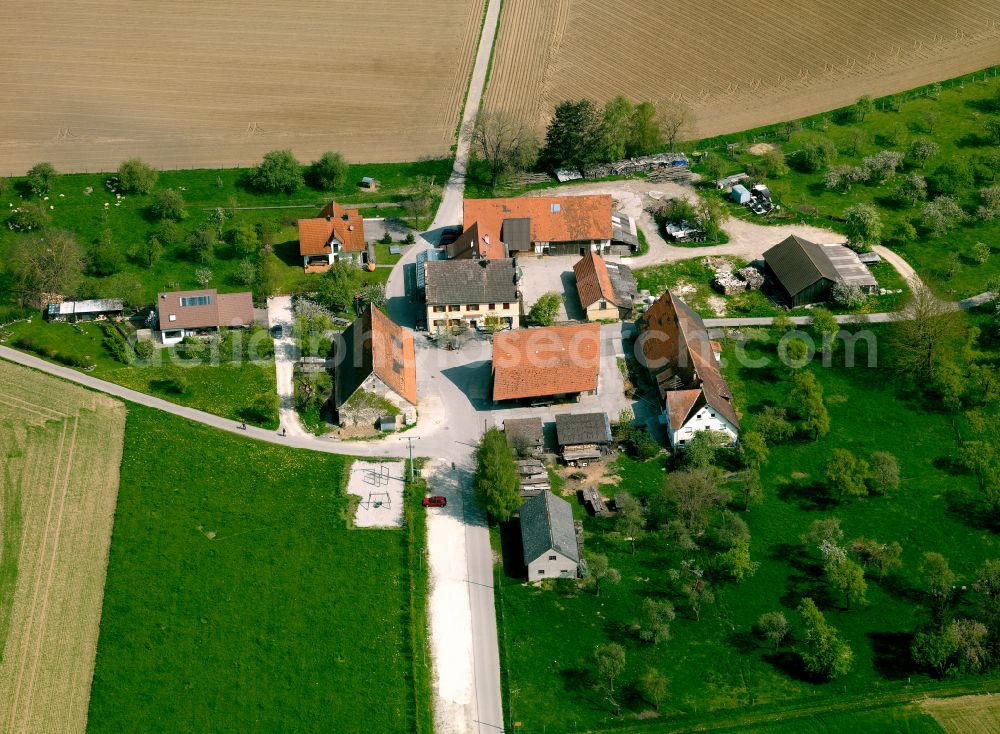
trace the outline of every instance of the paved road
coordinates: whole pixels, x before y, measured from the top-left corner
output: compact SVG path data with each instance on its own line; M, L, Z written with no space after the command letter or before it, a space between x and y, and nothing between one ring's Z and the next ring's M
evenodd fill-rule
M299 356L299 349L292 331L294 320L291 296L280 296L267 299L268 326L272 329L279 324L282 328L282 337L274 339L276 378L276 387L279 400L279 426L288 436L302 438L310 436L303 426L294 405L294 365Z

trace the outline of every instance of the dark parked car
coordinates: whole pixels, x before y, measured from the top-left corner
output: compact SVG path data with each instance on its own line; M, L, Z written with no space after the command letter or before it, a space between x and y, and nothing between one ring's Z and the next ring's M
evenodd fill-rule
M271 333L273 338L277 339L281 339L284 334L284 329L282 324L275 324L271 329Z
M422 503L424 507L444 507L448 504L446 498L442 496L431 496L423 498Z

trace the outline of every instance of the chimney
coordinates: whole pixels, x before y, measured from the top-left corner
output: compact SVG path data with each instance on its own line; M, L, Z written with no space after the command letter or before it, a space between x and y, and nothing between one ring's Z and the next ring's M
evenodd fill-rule
M332 218L331 215L328 214L326 217L326 221L329 222L330 222Z
M346 221L349 219L349 215L347 211L344 211L343 215L342 213L342 218L345 222Z
M349 231L354 231L354 226L352 223L348 228Z

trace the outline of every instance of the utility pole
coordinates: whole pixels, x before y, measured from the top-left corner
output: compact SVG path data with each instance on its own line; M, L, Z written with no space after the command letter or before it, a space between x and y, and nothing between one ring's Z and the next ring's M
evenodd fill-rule
M414 478L413 451L412 450L412 437L408 436L404 438L407 440L409 449L409 481L412 485Z

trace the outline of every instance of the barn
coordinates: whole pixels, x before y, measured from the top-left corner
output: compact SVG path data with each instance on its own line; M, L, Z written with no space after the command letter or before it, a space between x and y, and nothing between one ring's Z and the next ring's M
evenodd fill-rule
M878 286L877 281L855 252L842 245L836 244L820 245L792 235L764 253L765 272L784 294L792 306L799 306L827 301L834 284L840 282L859 286L864 293L876 293Z

